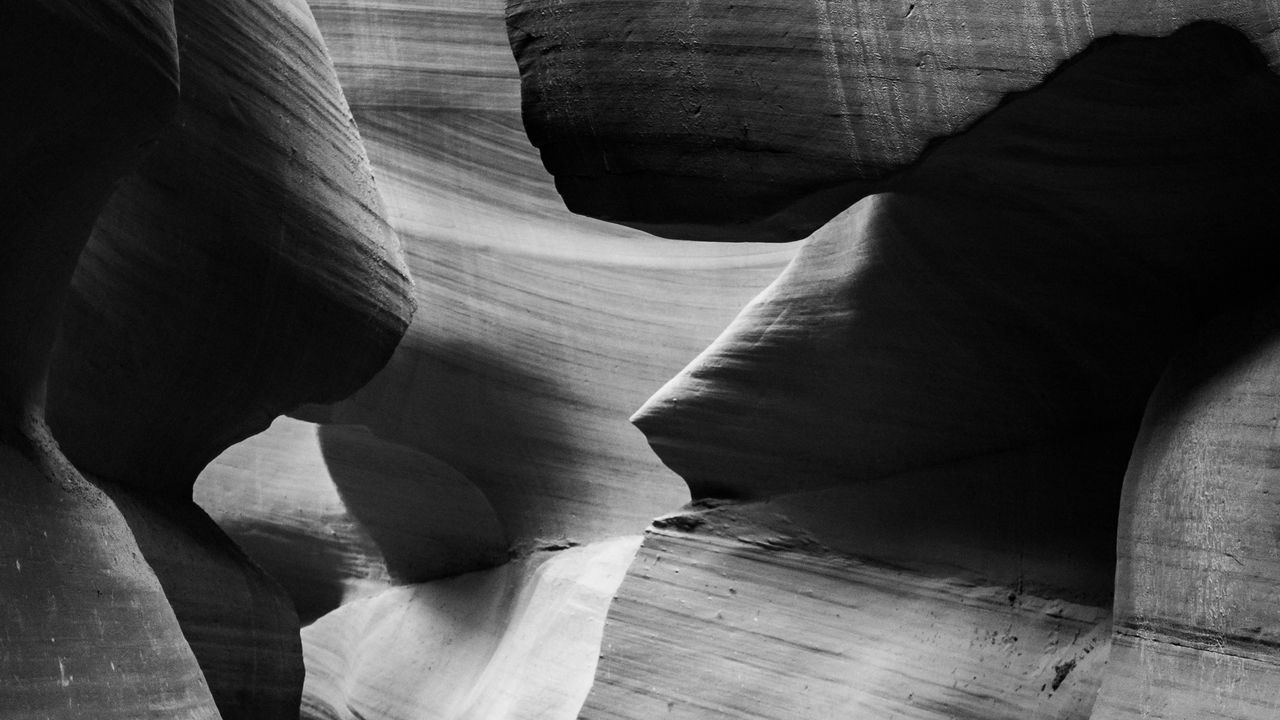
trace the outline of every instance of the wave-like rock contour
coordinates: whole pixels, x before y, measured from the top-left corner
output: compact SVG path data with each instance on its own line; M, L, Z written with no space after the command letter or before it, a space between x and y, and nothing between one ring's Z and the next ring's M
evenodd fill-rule
M288 597L190 501L199 470L221 451L300 403L331 401L349 394L386 362L414 308L396 236L387 225L364 151L307 5L299 0L257 0L204 4L112 0L100 3L14 2L0 10L7 101L0 117L8 141L0 155L0 297L7 307L0 325L0 437L4 482L4 615L0 702L7 717L296 718L304 675L297 618Z
M1262 50L1273 68L1280 60L1280 9L1262 0L955 2L920 0L885 3L850 0L711 2L668 0L621 4L578 0L508 0L507 23L520 68L526 125L568 206L579 213L645 228L666 236L727 240L791 240L803 238L893 173L915 162L930 141L962 131L995 107L1008 93L1029 90L1094 40L1115 33L1165 35L1195 20L1217 20L1239 29Z

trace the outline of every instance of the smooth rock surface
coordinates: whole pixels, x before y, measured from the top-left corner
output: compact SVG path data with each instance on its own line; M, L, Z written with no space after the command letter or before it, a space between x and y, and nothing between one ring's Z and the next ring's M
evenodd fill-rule
M186 496L200 470L227 446L266 427L274 416L304 402L334 401L353 391L385 362L414 310L409 281L395 236L382 217L381 205L360 141L310 13L302 1L242 2L182 5L175 10L180 34L182 100L177 117L137 172L122 183L101 214L76 269L60 340L53 353L49 398L50 422L70 457L90 472L125 485Z
M362 146L308 8L299 0L188 4L111 0L102 3L8 2L0 13L6 92L12 92L0 117L8 141L0 155L0 298L7 307L0 328L0 452L27 459L5 464L6 552L15 573L0 590L7 609L0 708L7 717L296 719L303 671L297 616L284 592L238 550L189 499L196 474L215 454L301 402L336 400L358 387L384 363L413 313L410 284L396 238L385 221Z
M691 536L670 519L649 533L610 610L596 681L579 718L825 718L1002 719L1087 718L1106 667L1110 614L1107 609L1028 594L1011 595L1008 587L977 585L824 554L801 538L776 535L722 536L723 527Z
M1215 497L1238 494L1197 480L1215 447L1235 459L1240 435L1221 423L1250 423L1248 406L1224 400L1217 425L1140 449L1133 463L1170 463L1178 499L1138 499L1142 474L1130 474L1129 501L1119 502L1126 457L1148 396L1172 353L1195 343L1196 328L1215 312L1248 312L1277 269L1278 148L1270 132L1280 115L1280 83L1241 35L1202 23L1162 40L1116 39L1098 44L1036 91L1016 97L814 234L784 273L705 352L652 399L634 418L665 462L689 482L697 510L660 520L615 600L595 688L582 717L649 717L666 707L687 716L1089 718L1104 675L1099 717L1264 717L1273 712L1270 650L1232 651L1241 627L1197 616L1209 601L1240 608L1240 622L1270 606L1266 595L1214 575L1191 590L1205 559L1182 548L1214 533L1239 533ZM981 651L963 633L1012 627L1021 604L1091 608L1088 651L1020 640L1051 629L1020 624L1018 646ZM1117 516L1133 555L1119 574L1116 649L1104 674L1094 650L1107 647ZM830 559L888 569L894 580L831 579ZM935 582L985 590L916 598L904 588ZM709 649L686 666L661 663L671 645ZM874 634L907 606L919 611L883 640ZM882 583L891 599L879 604L864 586ZM966 603L982 595L1009 599L975 609ZM1175 412L1170 428L1204 422ZM1177 406L1184 390L1175 387L1164 403ZM729 597L720 580L750 592ZM729 690L714 681L740 677ZM742 664L728 650L743 645Z
M252 562L193 502L154 501L119 486L98 481L126 521L146 563L151 567L194 655L223 720L282 720L297 716L305 672L296 610L282 587Z
M637 533L653 518L688 499L678 480L656 464L635 431L622 422L667 376L699 351L756 289L766 285L790 256L790 249L761 246L722 248L655 241L641 233L567 214L530 147L520 119L517 75L506 44L500 6L491 2L415 4L351 1L314 3L318 23L334 49L335 61L388 203L392 224L405 242L423 313L385 370L353 399L314 419L364 425L383 440L423 452L459 471L488 497L512 545L523 548Z
M345 603L380 592L395 584L410 584L492 566L507 560L508 543L486 498L459 473L419 452L382 443L361 426L321 426L282 416L268 430L229 449L205 470L195 488L195 501L217 518L220 525L287 589L305 624Z
M752 498L859 482L1084 435L1100 435L1099 453L1128 446L1154 382L1174 348L1214 311L1245 304L1280 263L1280 247L1271 231L1280 207L1279 146L1271 130L1280 119L1280 84L1238 35L1217 26L1199 25L1162 40L1117 40L1099 45L1034 93L1018 96L964 135L938 147L922 164L894 182L888 192L863 199L806 241L793 263L708 349L648 402L634 418L664 462L688 481L695 496Z
M0 705L6 717L21 720L71 719L134 720L140 719L221 720L202 673L157 578L144 559L126 521L108 497L66 465L40 467L6 446L0 446L0 594L4 597L0 618Z
M1119 538L1114 655L1095 717L1101 720L1136 718L1272 718L1280 712L1280 477L1277 473L1277 394L1280 382L1280 306L1272 299L1254 311L1216 319L1171 365L1149 405L1126 481Z
M315 4L317 19L335 51L337 66L370 152L392 220L406 247L423 312L385 370L356 397L330 408L307 407L297 415L312 421L366 426L391 457L411 451L461 474L490 502L510 546L523 549L637 533L650 519L688 500L681 482L658 464L625 418L658 386L709 341L752 294L769 282L792 255L786 246L718 247L657 241L627 229L567 214L528 145L519 120L517 71L509 62L500 6L490 3L416 5L339 2ZM361 492L354 476L341 489L348 502Z
M171 4L166 0L121 0L90 4L41 0L12 0L0 8L0 80L7 97L0 109L0 132L6 140L0 148L0 307L0 348L0 431L14 433L16 415L43 405L48 358L69 279L96 216L118 180L138 162L173 113L177 98L177 54Z
M552 553L539 553L498 568L419 585L391 589L375 597L348 604L303 630L309 672L302 717L329 720L441 718L476 720L573 717L591 688L606 609L637 549L639 537L622 537Z
M923 0L881 3L856 0L711 2L672 0L624 4L574 0L507 0L510 42L520 65L526 127L568 206L577 212L645 228L667 236L725 240L787 240L803 238L891 174L915 162L930 141L960 132L997 106L1008 93L1030 90L1095 39L1117 33L1159 36L1197 20L1217 20L1240 30L1263 51L1272 69L1280 64L1280 8L1266 0L1109 0L962 2ZM820 188L829 196L799 201Z
M538 717L543 700L512 701L495 677L429 673L423 659L436 656L436 641L375 622L390 598L424 629L436 615L431 594L396 588L364 600L384 583L447 587L453 573L515 560L491 572L511 578L531 555L562 554L640 533L652 518L688 501L686 486L659 463L625 418L698 351L791 259L790 247L695 245L656 240L632 230L573 216L565 210L524 134L519 114L518 77L506 40L500 2L390 3L348 1L312 3L384 193L392 225L404 242L421 312L385 370L353 399L328 407L309 406L295 414L321 428L283 423L221 456L201 478L197 491L201 504L267 568L287 568L283 578L308 618L345 602L303 632L309 667L330 668L306 687L304 717L328 717L351 706L373 718L377 707L415 718L446 701L411 687L439 688L481 718ZM548 717L571 717L587 693L599 643L509 647L504 663L529 666L516 696L557 698ZM457 647L490 644L506 614L456 629ZM512 578L466 595L470 604L500 602ZM538 604L518 621L532 626L554 620L558 606ZM573 683L539 665L543 652L559 652ZM503 707L460 700L468 692L481 693ZM608 599L602 594L589 615L602 623ZM379 699L391 681L404 685L382 706Z

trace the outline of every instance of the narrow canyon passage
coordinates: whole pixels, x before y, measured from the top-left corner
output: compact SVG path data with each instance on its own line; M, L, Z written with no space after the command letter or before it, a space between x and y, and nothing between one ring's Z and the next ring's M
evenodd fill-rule
M0 13L15 98L0 114L12 142L0 159L0 298L0 411L0 715L22 718L240 718L330 720L589 718L1273 718L1280 710L1280 511L1275 473L1280 182L1280 14L1265 2L1033 3L694 2L243 0L204 6L158 0L17 0Z

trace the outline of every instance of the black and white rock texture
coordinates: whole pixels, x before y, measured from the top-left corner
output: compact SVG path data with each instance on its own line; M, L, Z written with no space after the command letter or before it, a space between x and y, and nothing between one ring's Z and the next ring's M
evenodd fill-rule
M1242 31L1275 69L1280 60L1280 8L1264 0L1010 0L984 1L748 0L744 1L660 0L622 5L581 0L507 0L508 29L521 74L526 125L567 204L576 211L674 236L724 240L795 240L807 236L834 214L917 160L930 142L968 128L1011 93L1029 90L1095 40L1114 34L1163 36L1198 20L1216 20Z
M299 0L183 4L138 0L87 3L17 0L0 11L7 93L0 121L8 140L0 160L0 289L7 309L0 321L4 538L0 551L5 612L0 630L0 709L14 718L295 718L304 674L298 618L287 595L192 502L192 488L201 467L233 443L265 428L276 415L304 403L334 401L357 389L385 363L413 313L409 276L374 185L365 152L309 9Z
M19 718L346 720L593 718L1268 719L1280 715L1280 509L1275 468L1280 186L1280 11L1265 1L938 3L507 0L229 0L222 2L11 0L0 11L5 102L0 116L0 492L0 715Z

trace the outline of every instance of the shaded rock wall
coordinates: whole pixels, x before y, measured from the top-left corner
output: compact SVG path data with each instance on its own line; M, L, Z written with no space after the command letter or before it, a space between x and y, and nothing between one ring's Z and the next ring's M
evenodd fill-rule
M4 595L4 612L0 616L1 660L5 681L0 686L0 704L12 718L97 718L128 720L143 717L169 717L184 720L215 720L220 717L204 676L155 573L145 560L125 519L105 494L69 469L65 474L42 469L7 446L0 447L0 471L6 491L0 504L3 549L0 561L0 590Z
M1276 650L1280 627L1275 598L1280 577L1277 550L1280 526L1277 503L1276 443L1277 303L1270 297L1255 310L1214 319L1171 364L1149 406L1128 472L1118 547L1115 662L1099 698L1098 718L1175 717L1262 718L1280 713L1280 651Z
M912 101L791 124L790 145L728 140L699 126L695 102L679 131L653 130L678 100L713 96L705 122L752 104L668 55L643 54L673 38L694 64L725 52L724 73L796 51L786 73L828 50L835 76L844 62L832 24L828 49L797 10L782 42L759 4L743 9L747 30L729 23L679 27L679 13L651 20L675 29L655 32L642 16L605 30L609 41L584 41L581 27L602 28L603 9L578 5L514 5L507 17L525 83L525 122L571 208L688 238L796 238L836 215L800 248L790 266L683 372L644 405L636 420L663 461L685 478L696 502L653 526L618 588L597 666L592 645L528 643L557 613L511 600L540 592L539 570L563 559L568 587L594 587L593 574L570 563L684 498L627 438L618 412L792 249L720 248L643 239L625 231L564 215L530 163L510 101L513 79L495 50L493 9L354 3L317 5L397 227L409 245L421 316L385 370L351 400L299 413L218 460L200 480L202 501L270 566L291 574L289 591L319 618L303 632L310 672L303 715L313 717L822 717L849 713L920 717L1085 718L1111 712L1178 716L1223 677L1245 680L1240 699L1218 693L1226 717L1265 717L1266 653L1219 676L1224 654L1186 658L1158 639L1156 649L1183 666L1156 673L1136 649L1133 607L1151 598L1114 584L1117 519L1142 510L1120 487L1145 404L1169 357L1218 311L1240 311L1274 270L1276 84L1264 42L1273 24L1263 7L1215 8L1248 31L1200 25L1160 41L1108 41L975 124L1007 91L1032 87L1093 37L1065 23L1015 47L1000 14L970 48L996 66L936 64L958 36L883 82L894 87L931 76ZM1163 34L1197 16L1098 11L1103 25ZM238 504L228 479L304 457L307 472L261 473L256 501ZM1159 705L1134 689L1171 683L1197 699ZM281 510L308 487L326 499L285 520ZM943 26L937 6L907 7L923 28ZM701 41L728 27L746 51ZM823 72L809 72L796 93L813 96ZM935 135L968 127L914 162ZM516 558L494 570L443 576ZM615 581L628 553L610 555Z
M659 1L626 7L580 0L511 0L507 3L510 38L520 67L527 127L568 206L578 212L645 228L667 236L730 240L803 238L893 172L913 163L931 140L958 132L995 107L1007 93L1028 90L1095 39L1117 32L1161 36L1198 19L1219 20L1241 30L1275 63L1280 61L1280 14L1273 4L1256 0L1020 2L897 2L752 0L748 2ZM796 203L819 188L832 188L831 197Z
M509 622L502 613L457 631L455 646L468 649L502 641L505 661L481 678L446 660L432 638L395 630L378 613L398 607L422 629L452 617L432 602L448 575L487 568L506 580L468 591L458 603L486 606L492 593L533 591L537 581L523 557L593 551L640 532L651 518L687 501L687 488L658 462L626 419L652 391L714 338L722 325L790 259L790 248L697 246L656 240L639 232L573 216L565 210L524 134L519 112L518 75L506 40L500 3L430 3L320 2L313 5L367 147L394 227L404 241L421 311L385 371L349 401L296 413L319 428L281 424L216 461L200 480L200 501L230 532L268 567L288 569L301 557L315 573L290 572L288 586L309 617L333 609L304 631L310 675L303 707L315 717L371 715L414 717L459 703L478 717L519 717L552 700L558 716L576 711L560 686L571 675L579 705L592 676L598 650L589 643L567 647L556 661L542 654L556 649L525 644L520 623L551 622L556 607L541 605ZM497 668L523 664L529 674L509 708L462 702L461 693L487 697L503 687ZM235 490L251 468L283 463L284 453L302 453L315 474L261 475L248 503ZM279 514L304 487L319 487L334 504L301 509L319 522L279 521ZM543 666L552 661L573 670L560 677ZM605 604L596 603L591 617L602 623ZM416 695L390 686L435 688Z
M231 443L266 426L274 416L305 401L332 401L354 390L385 362L414 310L399 245L385 220L361 144L306 4L284 0L172 6L158 2L9 2L0 13L7 85L15 92L0 118L11 140L1 156L0 292L8 307L0 328L0 425L5 481L5 616L0 707L12 717L85 717L296 718L303 680L297 616L282 589L241 553L191 501L191 487L201 466Z
M639 537L620 537L558 552L537 553L490 570L399 588L343 606L303 630L309 676L302 717L326 719L443 717L476 720L519 717L571 717L579 710L591 686L607 608L639 544Z
M706 351L639 411L634 419L664 461L690 482L695 496L765 497L781 492L869 480L931 465L1114 428L1127 448L1147 397L1173 348L1215 310L1244 302L1278 265L1280 247L1272 238L1280 189L1274 170L1280 151L1269 130L1280 120L1280 84L1238 36L1214 26L1195 26L1164 40L1102 42L1035 92L1014 99L963 135L944 144L880 193L862 200L811 237L788 269Z
M0 617L0 705L9 717L216 718L218 714L204 678L161 587L118 509L65 459L44 423L44 401L48 360L69 278L96 216L118 179L135 165L173 111L177 98L177 57L171 8L167 2L105 3L90 10L71 3L8 2L0 12L0 72L9 96L0 111L6 141L0 153L0 298L5 308L0 330L0 512L3 613Z
M790 257L789 248L692 246L656 240L633 231L572 216L564 210L523 136L518 105L518 83L503 31L501 8L491 3L415 7L348 2L315 4L317 18L331 45L396 228L406 245L422 312L384 371L355 397L332 407L306 409L298 416L327 424L321 439L326 465L347 506L365 517L397 514L393 506L427 507L442 483L465 481L481 493L497 518L504 539L495 558L488 528L478 532L469 551L457 547L434 559L431 550L384 537L383 553L418 552L415 572L398 574L399 582L420 582L458 570L461 557L477 569L540 546L587 542L636 533L653 517L687 500L687 490L652 455L626 418L657 385L697 353L748 298L771 279ZM378 477L383 459L414 452L436 469L418 474L418 484ZM337 424L368 426L371 437L346 446L327 428ZM217 518L229 517L246 530L253 521L227 505L210 510ZM420 524L459 524L446 506ZM220 496L211 470L209 497Z
M688 481L696 501L689 512L656 521L612 608L600 668L582 717L647 717L662 707L689 716L821 717L836 713L925 717L1269 717L1274 711L1275 657L1267 591L1274 511L1264 501L1270 425L1257 422L1271 398L1259 389L1275 368L1249 363L1257 377L1214 374L1237 358L1243 343L1196 337L1196 329L1214 313L1249 314L1276 271L1277 145L1268 137L1280 111L1280 83L1243 35L1201 23L1161 40L1118 38L1098 43L1035 91L1018 96L814 233L780 277L705 352L651 400L634 418L662 459ZM1209 347L1176 364L1147 413L1121 501L1125 463L1147 399L1176 348ZM692 658L667 663L669 643L691 638ZM1200 381L1223 387L1207 400L1187 393ZM1116 517L1126 564L1115 574ZM1118 616L1109 656L1113 576ZM1269 311L1250 330L1261 334L1275 318ZM1213 550L1247 555L1251 569Z
M0 155L0 300L0 464L3 525L0 704L22 717L294 718L527 717L822 717L846 714L1000 718L1269 717L1277 711L1271 473L1274 302L1244 316L1276 270L1276 14L1264 3L978 7L908 2L901 13L849 3L645 5L510 2L505 19L494 2L404 4L337 0L250 0L172 8L161 2L62 3L12 2L0 13L12 102L0 114L12 141ZM526 129L571 209L671 235L735 240L809 238L801 247L675 243L566 213L526 142ZM1226 20L1244 33L1199 24L1163 40L1106 40L1052 76L1049 71L1116 28L1160 35L1202 16Z
M296 611L278 583L261 570L192 502L160 502L105 481L97 481L123 516L142 556L154 571L185 638L199 662L200 669L224 720L231 718L290 718L297 714L304 672Z

